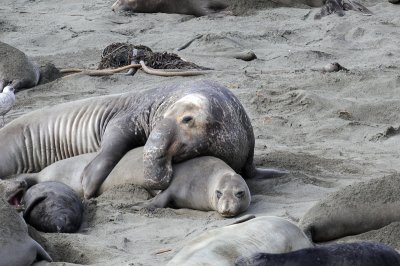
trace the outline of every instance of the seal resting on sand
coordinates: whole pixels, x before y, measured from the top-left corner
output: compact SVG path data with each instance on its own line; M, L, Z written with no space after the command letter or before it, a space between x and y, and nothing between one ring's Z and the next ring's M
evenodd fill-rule
M315 242L333 240L345 236L359 234L385 226L396 221L400 221L400 174L393 175L371 180L367 182L362 182L348 186L332 194L315 205L303 216L299 225Z
M2 91L4 87L11 83L9 86L13 87L16 92L22 89L34 87L38 84L40 76L40 68L28 59L28 57L21 51L5 43L0 42L0 91Z
M183 249L179 251L167 265L171 266L186 265L214 265L223 266L234 265L235 260L240 256L249 256L257 252L282 253L310 247L313 247L313 243L309 241L306 235L294 224L283 218L269 216L253 218L248 221L219 228L206 231L186 243Z
M320 246L313 248L308 248L281 254L258 253L248 257L240 257L236 262L236 266L257 266L268 265L281 266L285 265L298 266L339 266L389 266L400 265L400 255L396 250L380 243L366 242L358 242L354 243L350 243L326 245Z
M0 178L20 173L37 172L56 161L82 154L99 151L96 157L86 166L82 175L82 181L85 198L89 198L93 196L111 171L125 153L136 147L145 145L143 158L146 187L150 189L166 189L170 183L172 174L172 162L181 162L202 155L214 156L221 159L245 178L278 176L286 173L274 170L256 168L253 161L255 140L251 123L242 105L230 90L214 82L203 80L196 80L162 87L150 90L98 97L65 103L31 112L12 121L0 130Z
M14 206L18 206L21 198L26 188L26 183L20 181L0 180L0 248L0 265L15 266L28 266L38 259L42 259L51 262L52 260L45 250L34 240L28 235L28 229L26 224L22 218L17 212Z
M22 200L25 206L23 216L26 222L38 230L43 232L54 233L52 232L63 233L74 233L81 227L83 212L84 208L81 200L75 192L68 186L60 182L47 181L34 185L27 190Z
M161 208L169 206L177 208L188 208L207 211L214 210L219 212L222 216L229 217L235 216L244 211L248 208L251 199L250 192L247 185L242 177L234 172L228 165L218 158L206 156L191 159L187 161L173 165L174 172L171 183L167 189L148 202L135 206L135 210L142 207L151 208ZM45 168L40 173L22 174L17 178L25 180L30 184L49 181L59 181L69 186L76 191L79 195L83 196L83 191L80 177L85 167L97 154L93 153L80 155L56 162ZM114 186L122 184L134 184L140 186L145 186L145 180L143 174L143 146L130 151L121 159L108 176L101 186L97 193L99 195Z
M215 0L117 0L112 6L113 11L120 8L124 10L128 10L140 13L173 13L200 16L208 15L208 14L223 10L228 6L221 1Z

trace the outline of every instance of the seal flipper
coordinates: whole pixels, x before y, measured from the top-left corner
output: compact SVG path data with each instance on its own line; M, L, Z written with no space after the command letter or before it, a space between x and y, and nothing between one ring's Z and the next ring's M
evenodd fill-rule
M37 173L34 173L30 174L22 174L17 176L16 179L16 180L21 181L25 181L27 184L27 188L29 188L38 183L39 183L39 177Z
M286 175L290 173L288 171L275 169L269 168L256 168L254 178L258 178L263 179L280 177Z
M134 205L131 207L135 210L145 209L152 210L159 208L163 208L167 207L170 201L170 197L168 192L167 194L167 191L163 191L150 200L145 202L141 202Z
M40 258L41 260L45 260L49 262L51 262L53 261L51 257L44 249L39 243L32 239L34 243L37 250L37 258Z

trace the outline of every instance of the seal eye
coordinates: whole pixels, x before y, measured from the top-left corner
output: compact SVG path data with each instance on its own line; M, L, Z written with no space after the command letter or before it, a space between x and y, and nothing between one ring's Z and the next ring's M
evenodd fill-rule
M245 194L245 192L244 191L240 191L238 192L234 195L238 198L243 198Z
M182 119L182 123L187 124L193 120L193 117L191 116L184 116Z
M222 192L221 192L217 190L216 193L218 199L220 199L222 195Z

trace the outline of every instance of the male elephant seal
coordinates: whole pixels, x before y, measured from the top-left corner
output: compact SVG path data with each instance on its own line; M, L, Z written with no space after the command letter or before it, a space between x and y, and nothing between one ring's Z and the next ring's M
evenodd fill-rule
M249 256L257 252L279 253L292 251L313 246L305 234L296 225L289 221L278 217L266 216L252 219L252 220L215 229L204 232L188 242L183 249L179 251L167 265L175 266L182 265L215 265L222 266L234 265L235 260L240 256Z
M22 195L26 188L26 183L18 181L0 180L0 243L0 266L30 266L35 260L40 259L52 261L50 257L44 249L28 235L28 229L26 224L17 212L15 208L10 205L18 206Z
M400 266L400 255L396 250L380 243L366 242L338 244L320 246L313 248L308 248L281 254L258 253L246 258L247 257L240 257L236 262L236 266L258 266L267 265L282 266L286 265L295 266L376 266Z
M393 175L351 185L344 188L332 194L319 202L308 211L302 218L300 222L300 227L315 241L327 241L339 238L345 236L357 234L380 228L396 221L400 221L400 174Z
M54 233L52 232L65 233L74 233L80 228L82 221L82 217L84 208L81 200L75 192L68 186L60 182L47 181L42 183L37 184L29 188L26 192L22 200L25 206L23 216L26 222L38 230L43 232Z
M251 199L250 192L246 183L242 177L234 172L228 165L218 158L206 156L191 159L187 161L173 165L173 175L171 183L168 188L159 194L149 202L135 206L136 210L144 206L148 208L161 208L169 206L177 208L188 208L207 211L214 210L220 213L222 216L229 217L235 216L244 211L248 208ZM73 157L59 161L45 168L40 173L26 174L22 174L17 178L26 180L30 184L49 181L58 181L66 184L76 191L79 195L83 196L83 191L80 178L85 166L97 155L93 153ZM98 195L116 185L129 183L141 186L145 186L145 180L143 174L143 147L139 147L128 152L116 165L98 191Z
M216 0L117 0L112 6L113 11L120 8L124 10L128 10L140 13L173 13L200 16L208 15L208 14L225 9L227 6L223 2Z
M37 85L39 81L40 75L40 68L28 59L28 57L21 51L5 43L0 42L0 91L9 84L13 87L15 91L18 91L25 88L30 88Z
M82 177L82 181L85 197L89 198L94 195L107 176L126 152L133 148L144 145L144 174L147 189L165 189L169 185L172 174L172 162L179 162L202 155L214 156L223 160L231 167L246 178L271 176L283 174L282 172L256 168L253 161L254 151L254 135L250 120L240 102L229 89L208 80L195 80L145 91L97 97L61 104L31 112L12 121L0 131L0 177L29 172L37 172L55 161L90 152L99 151L96 157L85 167Z

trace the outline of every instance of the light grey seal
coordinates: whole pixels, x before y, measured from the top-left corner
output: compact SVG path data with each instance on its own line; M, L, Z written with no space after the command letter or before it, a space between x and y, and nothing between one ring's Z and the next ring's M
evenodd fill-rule
M400 174L393 175L371 180L367 182L362 182L348 186L332 194L326 198L320 201L309 210L305 214L300 221L300 226L315 242L333 240L345 236L359 234L385 226L396 221L400 221Z
M36 260L46 260L50 262L53 260L51 258L47 253L39 244L28 235L28 229L26 224L22 218L17 212L14 206L19 206L20 200L26 188L26 183L20 181L0 180L0 248L0 266L29 266Z
M80 228L84 209L83 206L82 201L74 191L68 186L60 182L48 181L34 185L27 190L22 200L25 207L23 214L25 221L39 231L50 233L74 233Z
M5 43L0 42L0 91L9 84L13 87L16 92L22 89L34 87L38 84L40 76L40 69L37 65L30 61L28 57L21 51Z
M394 249L381 243L365 242L359 242L357 243L333 244L320 246L313 248L308 248L281 254L260 253L247 257L240 257L236 262L236 266L260 266L265 265L282 266L286 265L295 266L376 266L400 266L400 254Z
M191 15L198 16L202 16L222 10L228 7L223 2L215 0L117 0L112 6L112 10L120 9L133 11L139 13L173 13Z
M172 181L168 188L148 202L140 204L134 207L136 210L142 207L151 208L161 208L165 207L186 208L207 211L214 210L218 212L223 216L228 217L236 216L246 210L250 204L251 198L249 189L246 183L242 177L234 172L228 165L218 158L206 156L191 159L187 161L173 165L173 174ZM97 154L92 153L78 156L59 161L45 168L40 173L26 174L21 174L17 179L24 179L30 184L42 182L55 181L63 182L76 191L79 195L83 196L83 191L80 177L85 167ZM143 147L139 147L128 152L118 163L111 172L99 189L97 194L100 194L114 186L128 183L140 186L145 186L145 180L143 174Z
M252 219L243 223L235 224L207 231L202 233L185 244L184 248L177 253L167 265L171 266L188 265L211 265L226 266L234 265L235 260L240 256L249 256L257 252L279 253L288 252L305 248L313 247L313 245L299 227L287 220L279 217L266 216Z
M150 90L98 97L65 103L31 112L12 121L0 130L0 177L30 172L37 172L56 161L82 154L98 151L97 156L86 166L82 175L82 181L85 198L90 198L95 194L107 176L125 153L136 147L145 145L143 158L146 187L150 189L166 189L170 183L173 171L172 162L181 162L202 155L214 156L222 160L245 178L278 176L287 173L274 170L256 168L253 161L254 153L254 134L250 120L240 102L229 89L214 82L203 80L195 80L166 86Z

